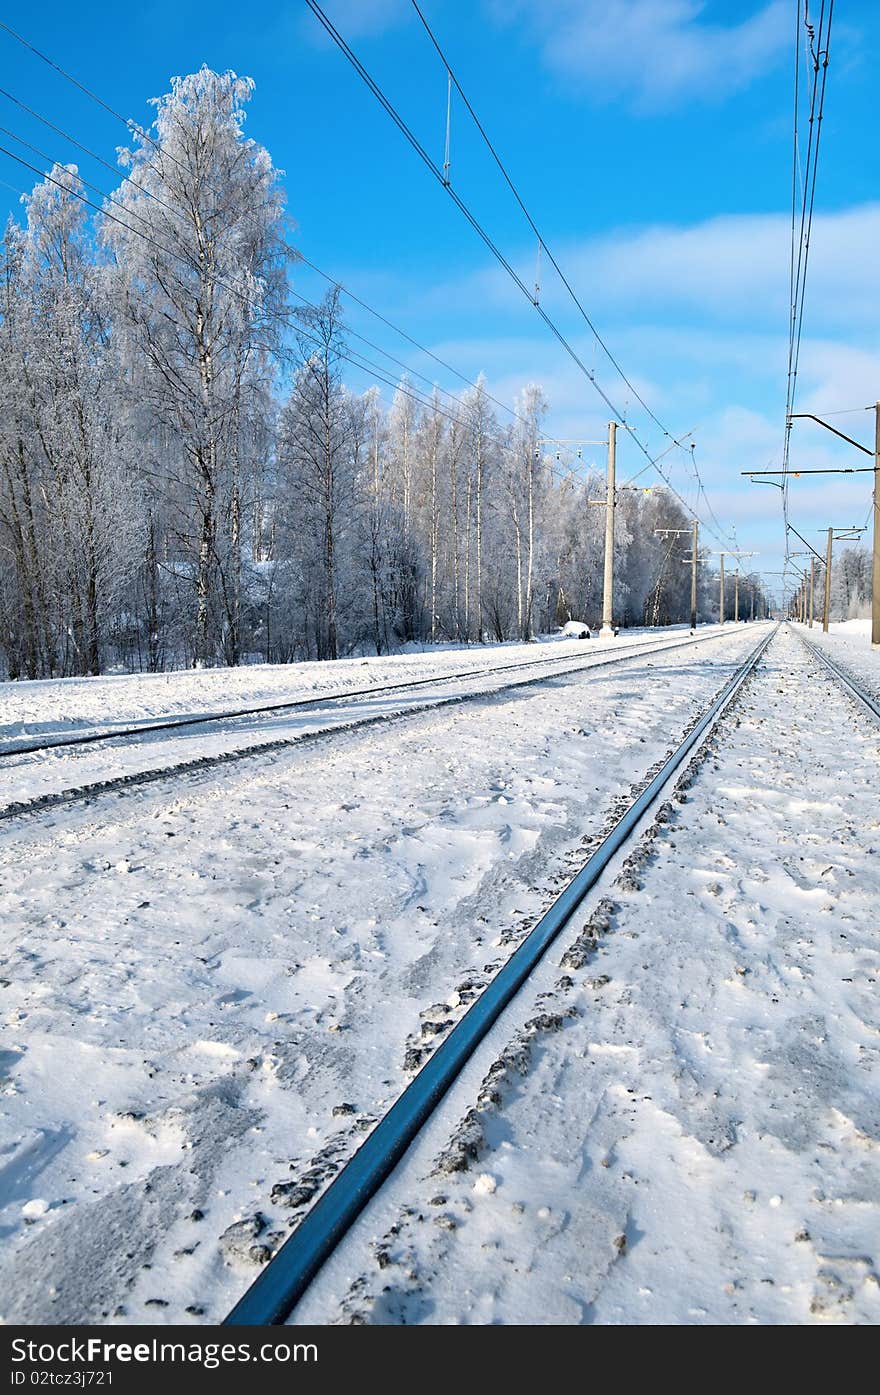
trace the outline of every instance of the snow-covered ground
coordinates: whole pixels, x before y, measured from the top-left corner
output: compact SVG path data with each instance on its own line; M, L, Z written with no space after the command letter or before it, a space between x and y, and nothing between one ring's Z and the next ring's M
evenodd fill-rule
M34 1322L216 1320L239 1295L323 1180L352 1152L373 1118L397 1096L442 1023L463 1009L581 859L581 840L602 831L620 798L671 746L760 638L761 626L732 628L706 643L384 723L337 733L233 765L224 765L0 823L0 932L5 961L0 995L5 1030L0 1128L0 1222L6 1259L0 1279L3 1318ZM50 691L41 721L61 721ZM81 719L106 719L106 698L97 712L78 708Z
M812 627L797 626L793 627L848 670L866 688L876 697L880 698L880 651L873 649L871 643L871 619L857 619L845 622L831 623L827 637L823 634L820 622Z
M188 671L167 675L141 675L119 680L79 680L70 690L74 703L61 716L57 689L47 684L17 685L6 705L18 703L20 690L31 688L32 724L13 721L7 729L6 750L0 739L0 810L100 782L219 758L245 750L260 750L349 724L382 721L398 713L530 681L536 676L601 665L643 653L736 640L736 629L702 626L696 638L678 628L598 644L570 642L508 646L407 657L403 668L394 660L370 660L357 664L298 665L262 671L257 668L231 671L237 705L262 707L267 695L267 682L285 679L288 687L275 689L275 701L307 700L307 708L264 712L92 744L15 754L13 747L29 740L56 740L94 730L115 730L143 717L143 704L161 695L162 709L148 715L168 718L192 716L198 676ZM210 683L202 698L205 712L235 710L216 706L218 689ZM126 721L110 721L112 703L118 693ZM81 709L91 704L94 713L85 724ZM201 677L215 678L216 670Z
M553 952L493 1031L427 1131L300 1305L294 1320L390 1323L877 1323L880 1309L880 730L849 700L791 632L783 630L682 789L685 799L649 831L639 856L590 902L564 939L586 948L590 926L599 936L594 952L560 960L565 946Z
M529 644L509 643L480 646L451 645L434 646L423 652L405 651L397 655L343 659L333 663L313 662L148 673L54 680L0 682L0 750L28 739L53 738L168 718L182 718L196 713L216 712L347 692L455 672L479 672L485 667L566 654L585 648L591 652L616 652L626 646L688 635L687 626L625 630L615 639L578 642L547 637ZM722 627L700 626L700 635Z

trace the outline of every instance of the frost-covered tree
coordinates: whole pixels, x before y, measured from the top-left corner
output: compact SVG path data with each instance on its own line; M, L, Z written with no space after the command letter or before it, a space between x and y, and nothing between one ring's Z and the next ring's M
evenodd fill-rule
M233 632L228 657L237 660L244 491L250 492L250 462L242 446L255 432L250 416L269 369L266 354L280 341L279 322L285 303L283 216L278 174L266 149L243 136L244 107L254 88L251 80L206 69L172 81L171 91L155 101L156 117L152 131L139 133L133 149L123 153L129 169L101 230L115 270L115 312L128 390L142 398L152 430L160 441L167 485L176 515L175 552L192 579L195 603L192 652L198 666L211 655L211 627L222 614Z
M337 659L340 651L340 588L350 571L350 547L358 506L355 495L363 433L358 431L358 411L342 381L340 365L344 342L338 290L332 289L319 307L299 312L298 346L300 363L281 417L279 454L281 491L290 553L298 565L306 623L313 636L317 658ZM353 598L350 588L342 596L343 610L350 610Z
M872 563L870 551L861 545L841 549L838 556L833 559L831 589L831 619L844 620L865 617L871 614L872 580Z
M526 386L502 427L482 375L464 393L424 392L405 377L387 408L376 389L355 392L346 383L346 330L339 293L293 317L286 306L288 250L279 177L266 150L243 134L251 81L202 68L155 101L156 121L121 154L126 176L95 225L74 167L54 167L24 202L24 220L8 224L0 252L0 662L12 677L95 672L109 664L155 671L171 665L390 651L411 641L523 639L573 618L596 623L601 609L604 533L602 470L569 468L540 447L547 404L538 385ZM626 625L687 620L689 609L688 537L662 536L662 529L687 528L689 516L670 492L620 494L615 541L616 618ZM834 614L861 614L871 582L862 555L855 549L835 561ZM705 561L698 577L700 618L717 616L717 577ZM753 581L743 578L743 615Z
M102 662L102 637L137 544L140 521L135 487L124 466L131 444L119 399L117 361L111 338L106 279L93 260L76 167L55 166L26 201L27 225L23 232L8 228L5 246L2 373L9 410L0 429L4 464L0 516L5 548L14 561L20 603L21 638L14 663L31 675L56 672L99 673Z

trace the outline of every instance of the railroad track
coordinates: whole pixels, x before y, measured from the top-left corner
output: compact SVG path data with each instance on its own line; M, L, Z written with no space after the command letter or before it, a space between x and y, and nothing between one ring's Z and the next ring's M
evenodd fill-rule
M710 730L755 669L779 627L764 636L651 779L635 797L586 862L467 1011L332 1182L225 1319L225 1326L283 1324L314 1278L407 1151L498 1018L510 1004L612 860L632 837L690 754Z
M545 682L548 677L566 677L702 644L722 637L721 631L706 635L639 645L596 660L584 655L574 662L568 655L498 666L474 672L454 674L318 698L298 699L276 705L217 714L205 714L108 733L95 733L0 752L0 759L124 739L132 741L145 734L233 720L248 716L337 707L363 699L382 700L392 695L467 679L481 680L516 670L521 676L474 692L445 695L389 712L368 714L289 737L276 738L142 770L136 770L45 793L28 800L12 800L0 808L0 822L23 817L107 794L120 793L172 777L196 774L221 765L277 752L299 744L338 733L421 714L436 707L480 701L512 689L526 688ZM535 676L530 672L537 667L542 671Z
M0 761L19 756L122 740L133 740L143 736L191 727L293 711L303 711L328 706L441 684L482 678L517 670L572 663L571 655L566 654L477 669L467 670L397 683L235 709L220 712L198 713L182 718L164 718L110 730L77 734L46 741L0 746ZM698 643L719 636L712 633L666 643L665 637L640 644L638 648L591 662L589 654L579 656L582 661L575 669L597 667L624 659Z
M880 701L863 687L852 673L834 660L798 630L794 630L798 637L812 655L828 670L838 683L856 703L878 721L880 721Z

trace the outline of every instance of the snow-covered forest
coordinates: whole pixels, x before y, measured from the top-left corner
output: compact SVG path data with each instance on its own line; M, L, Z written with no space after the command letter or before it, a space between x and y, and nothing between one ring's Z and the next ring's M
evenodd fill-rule
M868 617L871 613L872 595L872 559L870 547L860 545L840 549L839 557L834 557L831 572L830 618L838 621ZM820 614L823 603L824 578L818 577L814 605L815 613Z
M549 405L539 385L525 383L510 415L499 412L482 378L456 398L436 388L431 397L404 378L391 403L347 387L345 305L334 289L318 307L296 301L296 259L280 176L268 152L243 134L251 81L202 68L157 101L155 125L121 154L120 187L101 207L73 165L55 166L26 199L24 225L9 221L2 246L0 478L0 668L13 678L339 656L357 651L386 653L408 642L525 639L574 617L595 622L601 610L604 510L589 505L605 491L603 470L573 469L542 442ZM691 519L663 487L620 492L616 531L615 620L624 625L684 622L690 610L690 533L663 537L656 529L689 529ZM835 587L838 616L857 614L865 584L849 553L845 585ZM710 555L700 567L699 618L718 618L718 586ZM740 618L764 609L757 576L740 581ZM733 615L732 577L725 609Z

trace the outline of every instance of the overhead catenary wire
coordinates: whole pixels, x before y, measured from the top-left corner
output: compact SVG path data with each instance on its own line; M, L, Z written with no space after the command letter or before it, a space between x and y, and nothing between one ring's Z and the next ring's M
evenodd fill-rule
M582 373L592 385L650 463L654 465L654 458L605 390L543 306L535 302L534 295L504 253L451 184L444 181L443 172L393 104L316 0L305 0L309 7L329 36L348 60L412 148L459 209L476 234L507 273ZM716 531L694 512L673 485L668 476L658 468L658 472L670 491L690 516L695 516L714 537Z
M418 17L473 122L537 241L539 269L542 250L555 270L563 286L593 335L594 341L602 350L626 386L665 437L684 450L684 437L676 437L655 413L627 375L597 328L537 225L506 166L451 66L448 56L440 44L417 0L410 0ZM698 465L691 450L690 458L697 483L697 504L701 493L707 505L707 510L720 532L725 531L710 506ZM538 288L537 283L533 302L538 305ZM695 516L695 510L687 506L690 513Z
M450 184L444 182L443 173L387 98L357 58L342 36L314 0L306 0L310 7L330 35L342 50L423 161L447 191L480 238L512 278L520 290L534 304L532 294L503 253ZM593 371L589 369L552 319L541 305L534 306L548 327L615 416L632 437L637 446L660 476L670 493L690 516L696 517L703 527L721 542L726 541L723 528L712 509L702 483L700 489L716 528L707 524L686 501L672 483L668 475L659 466L650 452L598 381ZM162 154L167 154L180 168L185 168L172 152L166 152L160 143L147 132L142 125L125 116L62 66L25 38L5 22L0 21L0 27L93 101ZM121 220L101 209L96 209L112 221L125 226ZM641 399L628 380L624 377L634 396ZM25 164L20 158L7 150L5 153ZM89 207L96 207L88 199L82 199ZM658 420L654 418L666 435L670 435ZM680 445L680 441L672 436L673 444ZM159 246L154 239L150 238L154 246ZM549 249L543 244L549 256ZM168 249L162 249L168 255Z
M552 265L569 295L591 332L595 340L617 372L623 382L664 435L675 441L674 436L657 416L626 374L595 325L537 225L497 150L464 90L417 0L410 0L417 15L438 55L502 176L537 240L539 255L543 252Z
M387 377L381 366L348 347L335 350L339 357L371 378L376 378L389 388L465 430L470 428L467 419L449 412L435 401L402 382ZM188 265L188 260L183 253L165 246L152 237L103 208L71 185L55 177L52 173L41 170L0 143L0 152L51 183L99 214L148 243L157 250ZM318 345L322 342L318 337L310 333L306 325L292 311L287 313L271 312L270 318L281 320L299 336ZM216 276L215 284L233 294L243 297L249 294ZM561 472L549 463L549 471L556 479L579 478L574 471ZM515 453L517 448L496 437L493 444L503 453ZM297 296L310 309L315 310L319 308L302 295ZM25 192L11 185L6 186L23 198ZM115 202L100 190L96 190L108 201ZM404 364L406 372L412 371ZM87 185L94 190L97 186Z
M478 385L471 379L357 295L337 277L324 270L289 243L284 243L297 262L307 267L399 336L470 388L476 390ZM0 94L128 184L140 194L155 202L178 218L183 216L181 210L168 203L145 185L127 175L64 128L58 125L0 86ZM435 387L447 397L454 398L453 393L348 325L347 332L398 365L408 374L419 378ZM146 222L139 214L90 182L79 171L77 176L85 186L141 221ZM529 424L516 410L484 388L485 397L498 408L522 424ZM1 126L1 130L51 164L62 164L20 136ZM143 134L142 128L120 116L127 128ZM309 306L313 303L293 289L291 293ZM157 169L152 161L146 160L143 167ZM183 168L172 154L172 161ZM20 192L11 185L7 185L14 192Z
M818 23L815 27L809 22L808 0L798 0L795 31L793 140L792 145L792 182L789 306L789 334L786 391L785 424L782 465L783 481L781 494L786 553L790 528L789 501L790 444L803 327L805 296L818 168L818 161L830 49L830 37L834 0L821 0ZM806 39L807 61L813 60L809 96L809 129L805 162L801 170L799 130L800 108L800 50L802 37Z

